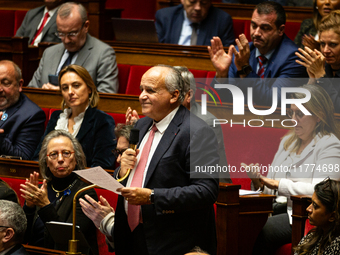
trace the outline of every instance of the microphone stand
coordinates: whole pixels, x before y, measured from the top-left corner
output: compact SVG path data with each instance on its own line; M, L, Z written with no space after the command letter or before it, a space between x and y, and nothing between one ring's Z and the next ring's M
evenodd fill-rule
M83 188L76 192L76 193L73 199L73 217L72 234L72 238L73 239L69 240L68 248L68 252L65 253L68 254L73 255L77 254L81 254L81 252L77 252L77 247L79 240L76 240L75 234L76 228L76 199L78 195L79 194L89 189L94 188L98 185L94 184Z
M79 194L89 189L94 188L98 185L94 184L88 186L81 189L77 192L76 193L73 199L73 215L72 236L72 240L69 240L68 251L66 254L74 255L79 254L81 254L81 252L77 252L77 247L79 240L75 240L76 220L76 199L78 195ZM130 141L131 143L129 147L132 149L136 151L139 138L139 130L134 128L131 129L130 137ZM128 169L126 173L122 178L116 180L119 182L123 181L125 179L129 176L131 169Z

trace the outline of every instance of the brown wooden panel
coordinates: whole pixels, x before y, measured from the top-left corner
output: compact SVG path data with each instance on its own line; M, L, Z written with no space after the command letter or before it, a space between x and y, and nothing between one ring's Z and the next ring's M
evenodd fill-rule
M220 183L220 189L217 201L216 215L217 225L216 223L217 233L218 249L217 254L220 255L232 254L247 255L252 253L252 249L258 234L266 222L268 214L272 212L272 201L275 196L262 194L256 195L239 196L239 191L240 185L237 185Z
M98 108L103 111L108 112L121 113L125 113L128 106L132 108L137 110L140 115L141 113L141 107L139 101L138 96L119 94L99 93L100 97L100 102ZM26 87L22 90L31 100L37 104L42 108L55 108L60 109L62 98L60 91L48 90Z
M304 235L305 226L305 222L307 218L307 214L306 210L308 206L309 206L311 202L311 197L309 196L303 195L300 195L296 196L291 196L291 200L293 201L293 212L292 217L293 221L292 228L292 247L296 247ZM292 253L293 255L293 250Z
M39 52L37 47L32 46L28 46L28 37L0 37L0 60L11 60L19 66L22 71L24 82L24 87L28 84L32 77L34 72L38 66L39 62Z
M44 254L49 255L66 255L66 252L64 251L55 250L43 248L35 246L28 245L24 245L25 248L27 252L31 255L40 255Z

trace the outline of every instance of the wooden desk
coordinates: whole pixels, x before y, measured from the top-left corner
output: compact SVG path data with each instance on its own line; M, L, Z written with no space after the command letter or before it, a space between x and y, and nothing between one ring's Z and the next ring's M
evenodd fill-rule
M210 59L207 48L206 46L185 46L169 44L150 43L106 41L109 45L113 47L116 53L117 63L126 64L152 66L160 64L184 66L191 69L211 71L215 71Z
M66 255L66 252L64 251L55 250L43 248L29 245L23 245L28 253L31 255Z
M218 246L217 255L247 255L252 253L252 249L258 234L266 222L268 217L268 214L272 212L272 202L275 196L262 194L256 195L239 196L239 191L240 185L237 185L220 183L220 190L216 204L217 238Z
M37 161L21 160L8 159L0 158L0 176L2 177L6 177L24 179L29 178L29 174L35 172L33 171L40 172L39 165ZM114 170L106 170L108 173L113 174Z

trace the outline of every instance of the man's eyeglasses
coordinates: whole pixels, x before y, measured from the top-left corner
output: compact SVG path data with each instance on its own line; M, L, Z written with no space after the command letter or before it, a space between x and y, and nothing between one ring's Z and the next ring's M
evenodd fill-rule
M66 37L66 36L71 39L75 38L80 32L84 26L85 22L84 22L79 30L75 32L64 33L62 32L55 32L55 35L60 39L62 39Z
M62 151L61 152L62 156L65 160L65 158L70 158L71 156L74 152L73 150L73 152L68 150L64 150ZM57 159L60 153L55 151L51 152L51 153L47 155L51 160L53 160Z
M121 149L113 149L112 152L116 158L119 158L117 157L121 155L129 148L127 148L123 149L119 150Z
M294 111L291 109L287 109L287 116L292 119L294 114L295 114L295 117L299 119L300 119L305 116L305 114L299 110L295 111Z

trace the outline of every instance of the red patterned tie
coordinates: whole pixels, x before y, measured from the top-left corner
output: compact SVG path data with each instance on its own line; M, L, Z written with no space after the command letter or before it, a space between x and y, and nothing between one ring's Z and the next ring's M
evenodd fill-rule
M32 39L31 45L34 45L34 42L39 35L42 31L49 17L50 16L48 12L46 12L42 23L35 35L33 41Z
M261 56L258 57L259 64L259 68L258 73L257 73L259 77L263 79L264 77L265 68L264 66L267 60L266 57L265 57L261 55Z
M131 183L130 187L142 187L142 183L145 169L149 155L149 154L155 133L157 130L157 128L154 124L151 130L147 141L144 146L137 166ZM140 221L140 206L138 205L132 205L128 204L128 221L131 231L133 231L138 225Z

